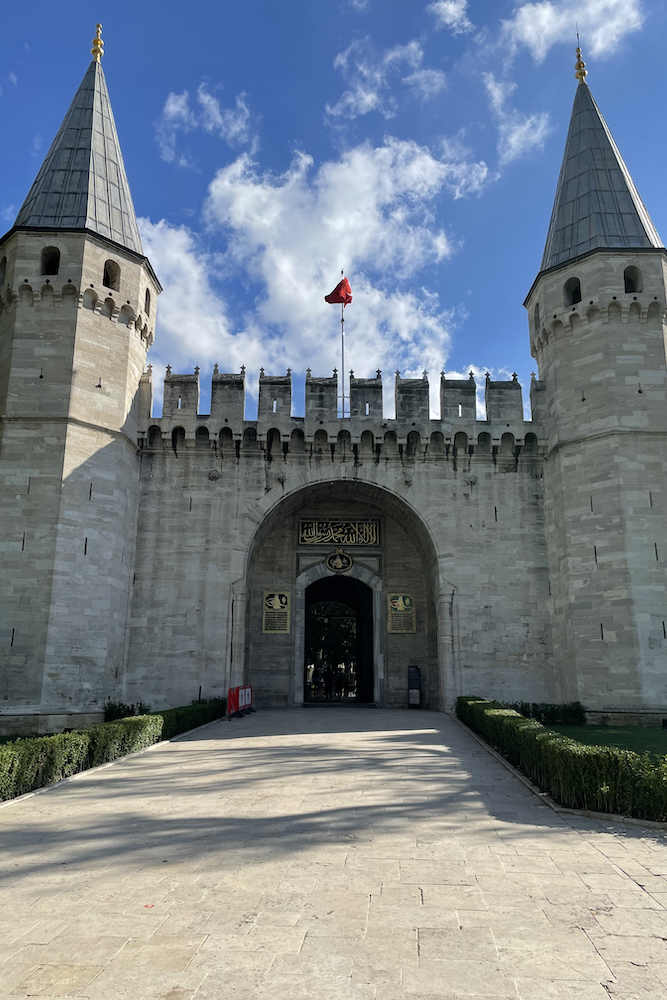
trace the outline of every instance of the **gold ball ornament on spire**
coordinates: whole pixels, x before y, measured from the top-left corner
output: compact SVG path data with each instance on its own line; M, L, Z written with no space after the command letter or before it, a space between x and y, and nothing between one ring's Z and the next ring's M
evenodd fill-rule
M581 47L576 48L577 61L575 65L575 76L578 80L580 84L583 84L588 73L585 67L586 65L581 56Z
M104 43L101 37L102 25L98 23L96 26L96 35L92 42L92 46L91 53L93 56L94 61L99 62L104 53Z

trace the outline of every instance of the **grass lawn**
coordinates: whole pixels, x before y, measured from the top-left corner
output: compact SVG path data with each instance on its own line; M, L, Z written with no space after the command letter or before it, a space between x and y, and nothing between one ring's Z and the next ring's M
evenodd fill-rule
M588 725L584 726L552 725L546 727L584 744L593 745L613 746L634 751L638 753L648 751L656 755L667 754L667 730L655 727L623 726L600 726Z

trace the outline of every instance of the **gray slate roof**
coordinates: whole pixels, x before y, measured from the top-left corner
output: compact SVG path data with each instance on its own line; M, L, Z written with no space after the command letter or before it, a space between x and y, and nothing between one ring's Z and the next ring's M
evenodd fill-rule
M134 208L120 148L104 74L99 62L93 61L88 69L15 222L17 227L69 228L84 228L89 229L137 253L143 254Z
M541 269L545 270L561 264L596 248L658 248L663 246L604 119L587 85L583 82L577 88Z

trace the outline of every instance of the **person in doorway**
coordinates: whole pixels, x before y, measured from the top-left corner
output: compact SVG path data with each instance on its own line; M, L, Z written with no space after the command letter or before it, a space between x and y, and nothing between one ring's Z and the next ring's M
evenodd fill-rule
M333 688L334 674L332 666L327 663L324 668L324 684L325 700L331 700L333 695Z
M337 701L342 699L345 682L345 671L343 666L339 665L337 668L335 678L335 688Z

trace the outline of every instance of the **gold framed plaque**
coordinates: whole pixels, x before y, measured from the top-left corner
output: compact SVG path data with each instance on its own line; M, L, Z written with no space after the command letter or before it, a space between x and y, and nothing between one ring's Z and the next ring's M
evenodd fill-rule
M290 592L283 592L265 591L263 595L263 607L262 632L268 634L290 634Z
M416 633L416 610L413 595L390 593L388 597L388 632L398 634Z

